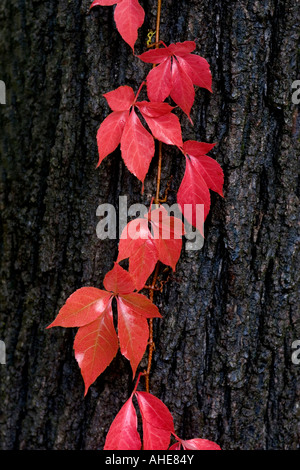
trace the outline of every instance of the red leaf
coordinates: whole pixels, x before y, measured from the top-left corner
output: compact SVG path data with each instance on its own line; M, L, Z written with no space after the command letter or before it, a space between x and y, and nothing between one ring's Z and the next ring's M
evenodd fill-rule
M199 230L203 236L203 223L210 209L210 195L209 190L202 175L193 164L189 158L186 158L186 166L185 173L177 194L177 201L185 218L188 222ZM204 213L203 220L201 220L201 210L200 206L202 203L204 207Z
M138 400L140 410L142 414L143 420L147 421L151 425L157 428L167 431L171 433L174 432L174 425L172 416L166 405L160 400L156 397L146 392L136 392L135 394Z
M143 116L149 127L153 135L156 139L161 141L167 144L174 145L180 147L183 145L182 142L181 128L179 120L177 116L171 113L168 113L156 118L152 118L143 113Z
M146 318L153 318L158 317L162 318L157 307L148 298L143 295L136 293L131 293L133 294L122 295L122 297L119 297L119 300L122 305L122 308L126 308L126 310L133 314L142 316Z
M113 152L118 146L121 140L122 135L127 118L128 120L129 112L124 110L123 112L112 112L101 124L98 130L97 135L97 143L98 147L99 159L97 166L98 167L106 156Z
M118 3L122 1L123 0L94 0L94 1L91 6L90 9L94 7L95 6L110 6Z
M169 449L170 450L179 450L181 449L181 445L180 442L176 442L176 443L172 445Z
M183 149L186 154L188 154L193 164L201 173L203 177L208 188L216 192L223 197L223 192L224 176L223 171L218 162L205 154L211 150L216 144L208 144L200 142L192 141L186 141L184 144Z
M193 85L197 85L206 88L212 92L211 86L212 80L209 65L205 59L201 57L190 53L195 49L196 45L194 41L186 41L182 43L172 44L166 48L158 49L151 51L147 51L138 57L145 62L156 64L161 64L149 72L147 79L147 90L150 101L162 101L170 94L171 98L178 104L188 116L194 101L194 90ZM170 68L171 70L171 78L170 75Z
M178 42L178 43L171 44L168 48L171 54L178 56L184 56L194 51L196 47L196 43L193 41L185 41L182 43Z
M198 157L204 155L210 151L217 144L212 144L194 141L189 140L184 142L183 149L185 153L191 155L195 157Z
M137 290L141 290L145 285L147 280L152 273L155 267L159 257L158 254L157 249L153 241L149 239L134 252L129 258L129 271L135 281L135 285Z
M167 450L170 442L170 432L163 429L157 428L153 426L145 420L143 420L143 450Z
M129 258L129 271L135 281L136 290L139 290L143 288L149 276L150 276L154 269L158 259L158 253L148 227L148 220L139 218L128 223L121 234L119 246L118 262L126 258Z
M106 439L104 450L141 450L141 442L140 437L137 431L137 418L135 409L132 402L132 397L130 397L120 410L109 429Z
M147 77L147 93L150 100L156 102L164 101L170 94L172 87L172 81L171 60L169 57L158 66L153 68L149 73Z
M145 450L164 450L168 449L171 434L174 430L173 418L168 409L161 400L146 392L136 392L135 394L137 398L143 421L143 444Z
M220 446L215 443L215 442L204 439L193 439L189 440L181 440L181 444L182 444L184 450L221 450Z
M151 118L156 118L171 113L171 111L175 108L166 103L156 102L140 101L142 102L137 102L136 105L139 109L143 116L145 115Z
M117 298L118 308L118 334L120 345L121 354L126 357L130 362L134 378L136 370L145 352L147 346L149 335L149 331L147 319L140 315L134 314L129 306L123 301L122 297Z
M164 264L171 267L175 271L177 262L180 256L181 251L182 247L182 237L184 233L184 226L181 220L174 217L164 216L159 224L152 223L153 234L154 238L154 243L156 247L158 254L158 259ZM176 229L173 229L175 225Z
M202 57L194 54L190 54L183 57L177 57L178 60L181 66L185 71L192 81L194 85L207 89L212 93L212 78L209 65L207 61Z
M113 269L107 273L104 279L103 283L106 290L114 293L115 294L125 294L132 293L135 289L134 283L132 278L130 274L117 263L115 263Z
M205 144L193 141L189 141L184 143L184 150L186 154L186 170L177 195L177 200L186 219L202 233L203 227L201 217L197 217L197 205L204 204L204 221L210 209L210 198L209 189L216 191L222 196L222 188L224 180L223 172L219 164L211 158L200 153L204 151L208 151L212 148L212 144ZM185 205L190 205L192 210L190 212ZM187 152L193 153L193 155Z
M118 350L118 338L114 326L111 305L111 301L110 301L105 311L93 322L79 328L75 338L74 345L75 357L79 365L85 384L85 396L89 387L106 368L114 358Z
M142 25L144 21L145 12L137 0L95 0L92 4L90 8L92 8L95 6L108 6L112 5L117 4L114 13L114 17L116 24L118 30L125 42L129 44L132 49L134 49L134 45L137 39L138 34L138 30Z
M170 57L172 54L168 47L166 48L160 48L147 51L138 56L139 58L140 59L146 63L158 64L160 63L168 57Z
M92 322L102 314L105 310L111 297L111 293L92 287L83 287L74 292L67 300L65 304L61 309L55 320L46 328L57 326L68 327L80 327Z
M121 142L121 154L124 162L130 172L143 182L148 171L150 163L155 153L155 146L153 137L143 126L134 109L134 105L138 108L148 124L154 137L165 143L181 147L183 145L181 133L181 127L178 118L170 112L175 108L166 103L141 101L136 103L134 94L132 89L126 85L104 95L113 111L102 123L98 129L97 140L99 157L98 166L108 154L114 151ZM129 115L129 110L132 106L132 109Z
M173 60L172 69L172 86L170 94L171 97L186 114L190 118L190 112L195 98L195 94L194 87L192 81L179 64L176 60Z
M148 228L148 220L144 218L138 218L129 222L123 230L120 238L119 245L119 251L117 261L118 262L131 256L142 246L146 243L147 240L151 240L152 238L151 234Z
M137 0L121 0L115 9L114 16L117 28L122 37L130 46L133 49L138 36L138 30L142 25L144 21L145 12Z
M150 163L155 153L155 147L153 138L149 132L144 128L134 110L133 108L126 123L121 140L121 149L122 157L127 167L137 178L143 182L148 171Z
M120 86L120 87L103 95L106 99L110 108L114 111L122 111L129 110L133 104L135 97L134 92L132 88L128 86Z
M143 289L146 281L153 271L158 260L175 270L176 264L180 255L182 244L182 237L184 233L184 226L181 220L174 217L170 217L165 208L161 207L146 214L144 218L139 218L132 221L124 228L120 239L118 261L129 258L129 271L135 281L136 290ZM153 232L153 236L148 228L148 221L150 222Z
M151 226L154 232L154 239L161 238L167 240L171 239L180 240L185 232L184 225L181 219L171 216L170 217L168 212L163 205L158 208L148 212L146 216L151 224Z

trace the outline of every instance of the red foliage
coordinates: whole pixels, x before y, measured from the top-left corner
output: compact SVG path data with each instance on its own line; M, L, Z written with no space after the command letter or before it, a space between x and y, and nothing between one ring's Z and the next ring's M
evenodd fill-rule
M136 95L130 86L122 86L103 95L112 111L101 124L97 133L99 160L97 166L120 145L121 155L127 168L143 183L155 152L155 139L166 144L177 146L186 157L186 168L177 196L177 201L186 220L203 233L202 218L197 219L197 206L204 205L204 220L210 209L210 189L223 196L224 175L220 165L206 154L216 145L189 140L183 143L179 118L173 113L174 107L163 101L170 97L189 117L195 96L194 84L212 92L212 80L208 61L192 52L197 48L194 41L166 45L150 50L138 56L142 61L156 65L148 74L146 82L149 101L136 101L144 82ZM159 261L175 270L181 251L184 226L180 219L169 216L164 207L149 211L144 217L133 220L125 228L121 236L117 261L112 270L107 273L103 281L104 289L85 287L79 289L69 297L55 319L47 328L58 326L79 328L74 341L75 356L83 376L86 394L90 386L112 361L119 349L130 362L134 378L138 366L145 352L149 338L148 319L162 316L149 298L137 292L142 289ZM139 379L133 393L118 413L109 430L104 449L109 450L181 450L221 450L216 443L203 439L184 440L176 436L172 416L168 409L160 400L149 393L136 391ZM114 16L117 28L123 38L133 50L138 34L138 30L143 24L145 13L138 0L95 0L90 7L115 5ZM143 445L137 429L137 416L132 397L137 400L142 419L143 431ZM113 298L117 306L117 332L114 325L113 311ZM118 263L129 258L129 271L124 270ZM172 434L177 441L169 447ZM147 129L141 121L140 116L145 121Z
M121 154L126 166L137 178L143 182L148 171L149 166L155 152L154 138L155 138L167 144L175 145L181 147L182 143L181 129L178 117L171 113L174 108L166 103L152 103L145 101L137 102L132 88L126 86L122 86L108 93L107 92L104 96L113 112L102 122L97 134L97 138L99 157L98 167L106 156L112 152L121 144ZM145 129L136 113L135 108L139 110L151 130L152 135Z
M144 21L145 13L143 9L137 0L95 0L92 4L90 8L97 6L109 6L117 4L114 13L114 17L118 31L126 43L128 43L133 50L134 46L138 36L138 30L142 25Z
M139 58L145 62L159 65L150 71L147 78L147 90L150 101L164 101L169 95L177 105L189 116L194 100L195 95L194 86L195 85L205 88L212 92L212 81L211 74L208 62L203 58L192 53L196 47L195 41L186 41L182 43L177 43L160 49L150 50L140 55Z
M60 326L69 327L80 327L75 338L74 345L75 356L80 368L85 384L85 395L89 387L110 363L117 353L119 344L121 353L130 361L134 377L138 365L142 358L146 349L149 336L147 318L161 317L157 308L146 296L134 292L135 286L131 275L115 262L114 268L106 274L103 283L106 291L90 287L85 287L78 290L69 297L56 318L48 327ZM116 333L113 322L112 307L112 297L117 299L118 321L118 336Z
M139 376L134 390L130 397L120 410L112 424L107 435L104 450L140 450L142 446L140 437L137 431L137 418L136 411L133 405L133 397L136 397L141 414L143 430L143 450L178 450L182 448L185 450L222 450L215 442L204 439L181 440L175 433L173 419L171 414L166 405L156 397L149 393L136 391L139 380ZM178 441L169 448L171 435Z
M180 256L182 245L182 237L184 234L184 227L181 220L174 217L170 217L165 208L161 207L148 213L142 218L138 218L130 222L124 229L121 235L119 246L118 262L129 257L129 270L135 282L136 289L139 290L143 288L148 278L154 270L157 260L169 266L175 271L176 264ZM152 234L147 226L150 222Z

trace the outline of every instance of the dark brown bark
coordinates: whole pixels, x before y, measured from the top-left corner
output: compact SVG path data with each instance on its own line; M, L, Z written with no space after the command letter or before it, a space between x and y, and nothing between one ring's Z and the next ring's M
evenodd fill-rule
M299 315L299 253L296 249L298 205L297 184L299 148L299 122L296 105L292 103L292 82L299 78L299 3L293 0L233 1L163 0L161 37L166 43L196 39L198 52L211 63L214 95L198 88L192 114L194 128L182 114L184 138L219 143L211 154L221 164L225 174L225 199L212 195L212 208L206 224L205 243L201 251L183 251L176 273L155 300L164 318L154 323L155 349L150 391L164 401L173 414L177 434L185 438L204 437L216 441L225 449L299 449L299 385L300 367L291 362L292 342L300 338ZM128 204L136 202L148 203L155 192L156 159L146 179L144 196L140 195L140 183L125 169L118 150L106 159L97 171L96 130L109 111L102 94L125 84L137 89L150 67L136 59L115 29L112 7L100 7L88 15L90 0L21 0L2 0L0 7L0 77L7 85L7 104L0 106L1 144L1 298L0 339L6 342L8 364L0 366L1 391L0 444L1 449L102 449L109 426L130 392L132 385L129 363L119 355L83 398L83 382L72 349L75 330L58 328L45 330L67 298L77 288L87 285L99 286L117 256L117 241L101 241L96 236L96 207L103 202L117 203L119 195L128 195ZM163 145L162 191L172 173L173 179L169 200L173 202L184 171L184 158L174 149ZM140 31L136 49L139 54L144 50L148 28L155 29L156 1L140 0L146 12L145 24Z

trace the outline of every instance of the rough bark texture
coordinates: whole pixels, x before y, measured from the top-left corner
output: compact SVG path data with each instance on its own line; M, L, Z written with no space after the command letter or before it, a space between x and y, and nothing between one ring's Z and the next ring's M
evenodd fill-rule
M299 449L299 385L300 367L291 362L292 342L300 338L299 319L299 254L296 250L298 209L297 182L299 147L299 123L296 106L292 103L292 82L299 78L299 2L292 0L163 0L161 37L166 43L196 39L198 52L211 63L214 95L198 88L192 114L194 128L182 114L184 138L219 143L210 154L221 164L225 174L225 199L212 195L212 209L206 223L204 248L198 251L183 251L176 272L154 300L165 318L155 321L155 351L151 379L151 392L163 400L172 412L177 434L185 438L204 437L216 441L225 449ZM0 339L6 342L7 364L0 366L1 389L0 444L1 449L102 449L110 425L132 388L129 363L119 355L83 398L83 381L72 351L75 329L45 329L73 290L85 285L100 286L117 255L117 240L99 240L96 235L96 206L106 202L117 204L119 195L128 195L128 205L137 202L149 203L155 187L156 159L152 163L142 197L140 183L125 169L118 150L97 168L96 130L109 111L102 94L126 83L136 90L150 68L135 58L116 30L113 18L113 7L99 7L88 14L90 0L2 0L0 7L0 77L7 85L7 104L0 106L1 144L1 298ZM169 203L173 202L184 171L183 156L173 148L164 146L162 191L173 174ZM155 29L156 1L140 0L147 14L136 45L137 53L144 52L148 28Z

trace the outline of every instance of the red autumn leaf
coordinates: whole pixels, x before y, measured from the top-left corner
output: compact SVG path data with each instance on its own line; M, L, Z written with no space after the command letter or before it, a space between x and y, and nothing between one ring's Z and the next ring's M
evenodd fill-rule
M120 143L124 128L129 115L129 111L123 111L121 112L113 112L104 119L99 128L97 134L97 143L99 155L99 160L97 166L98 167L106 156L113 152L117 148Z
M90 8L94 7L95 6L110 6L118 3L122 1L123 0L94 0Z
M167 450L170 442L170 432L163 429L157 428L153 426L145 420L143 420L143 450Z
M161 317L158 309L147 297L134 292L135 284L131 275L115 262L113 269L106 274L103 283L106 290L102 290L92 287L81 288L72 294L60 311L56 319L47 327L59 326L72 327L76 326L80 327L75 338L74 344L75 356L80 367L85 384L85 395L89 387L110 363L116 354L119 342L122 355L129 359L134 375L137 367L146 349L149 333L147 318ZM117 298L118 314L118 337L114 328L111 303L113 297Z
M97 134L97 139L99 158L98 166L107 155L115 150L120 143L121 145L121 155L128 169L139 179L143 182L148 171L150 163L155 153L155 146L153 136L166 144L175 145L182 147L182 140L181 129L178 117L171 113L174 108L166 103L150 103L146 101L136 102L136 98L132 89L127 86L122 86L104 95L109 105L113 111L102 123L99 128ZM153 135L152 135L145 129L135 111L134 107L138 108L148 125Z
M113 269L107 273L104 279L103 284L106 290L114 293L115 294L127 294L133 292L135 289L134 283L130 274L117 263L114 263Z
M127 120L121 140L121 149L122 157L129 171L135 175L139 180L143 182L148 171L150 163L155 153L155 147L153 138L149 132L145 129L137 115L133 109L128 120Z
M158 255L158 260L164 264L171 267L175 271L177 262L180 256L182 245L182 236L185 234L184 225L180 219L169 215L165 208L163 206L148 213L148 218L151 223L151 227L153 232L154 243L157 249Z
M127 85L121 86L116 89L102 95L105 97L110 108L114 111L122 111L129 110L134 103L135 97L133 89Z
M142 415L143 419L153 426L160 429L173 433L174 429L173 417L165 404L160 400L158 398L147 392L135 392Z
M181 445L180 442L176 442L176 443L171 446L170 446L169 450L179 450L181 449Z
M117 335L114 328L112 310L110 301L106 309L99 318L88 324L79 328L74 341L74 345L75 357L81 370L85 385L85 396L89 387L106 368L116 355L119 347Z
M50 328L55 326L68 327L79 327L91 323L104 312L110 300L111 294L105 291L92 287L83 287L74 292L67 300L64 306L60 310L56 318L47 328Z
M164 101L170 95L175 102L189 117L191 108L194 101L194 91L193 84L207 89L212 93L212 81L211 74L208 62L203 58L192 53L196 47L195 41L186 41L182 43L176 43L162 49L149 50L138 57L146 63L160 64L149 72L147 79L147 90L150 101Z
M121 309L125 309L132 314L137 315L141 315L142 317L149 318L161 317L157 307L145 296L138 293L132 293L130 294L122 295L118 300L120 305L121 303L122 305Z
M118 334L121 352L123 356L127 358L130 362L134 377L137 367L141 360L145 352L148 343L149 333L147 318L161 317L158 308L146 297L140 294L134 293L135 286L131 275L115 262L114 268L106 274L104 281L104 285L106 289L112 291L117 297L118 321Z
M204 439L200 439L182 440L181 439L178 441L169 448L169 450L181 450L181 447L183 447L183 450L221 450L220 446L215 443L215 442Z
M172 67L172 85L170 95L174 102L178 104L182 110L186 113L189 118L190 112L194 102L195 96L195 92L192 80L189 76L180 65L179 61L173 60Z
M119 412L111 425L107 435L105 443L104 450L141 450L141 442L139 434L137 430L137 417L135 409L132 402L132 398L131 396L123 406Z
M157 66L153 68L149 73L147 77L147 91L149 99L155 97L157 102L164 101L170 94L172 87L172 72L171 61L164 57L162 62Z
M129 257L129 272L135 280L136 289L139 290L143 288L146 281L153 271L158 259L158 253L151 233L148 228L148 220L145 218L139 218L130 222L124 229L120 238L119 247L118 262Z
M170 436L174 431L174 425L172 416L165 404L159 399L147 392L136 392L135 394L137 398L142 417L143 425L143 442L145 450L164 450L169 448Z
M192 141L186 141L183 146L184 151L194 162L198 161L202 168L202 173L206 183L209 189L214 191L218 193L223 198L223 190L224 178L223 171L217 161L206 155L216 144L209 144L200 142Z
M118 333L120 344L120 349L123 356L127 358L130 362L134 378L136 370L145 352L148 343L149 335L149 329L147 319L140 315L134 315L128 306L124 304L121 298L118 298Z
M212 79L210 71L208 62L204 58L194 54L190 54L180 58L177 54L177 59L181 67L189 77L194 85L204 88L212 92Z
M137 102L136 105L144 117L155 118L157 118L170 113L174 108L167 103L157 102L159 103L154 102L142 101L141 102Z
M196 45L194 41L186 41L182 43L176 43L170 44L170 46L168 48L170 52L171 53L177 56L185 56L190 53L194 51L196 47Z
M193 141L188 141L184 143L183 149L186 156L186 167L184 176L177 195L177 201L182 211L185 218L202 233L203 231L203 223L209 213L210 207L210 196L209 189L213 190L223 196L222 190L224 179L223 171L218 163L213 159L204 154L211 150L215 144L209 144ZM197 209L199 209L200 205L204 205L204 221L197 215Z
M114 13L114 17L118 31L126 43L128 43L133 50L134 46L138 36L138 30L142 25L144 21L145 12L137 0L95 0L92 4L90 8L97 6L108 6L112 5L117 4Z
M214 442L209 440L203 439L199 439L195 438L197 439L185 440L181 440L181 444L182 444L184 450L221 450L220 446L218 445Z
M134 279L137 290L143 289L146 281L153 271L158 260L169 266L175 271L176 265L180 255L182 244L182 237L184 233L184 227L182 221L177 218L169 216L165 208L163 207L151 211L142 218L139 218L132 221L125 227L120 237L119 248L118 262L129 257L129 271ZM148 222L151 223L152 234L148 227Z
M171 113L170 113L154 118L150 117L145 114L143 116L149 127L153 135L156 139L161 141L166 144L173 145L180 147L182 146L182 142L181 127L179 122L178 117Z

